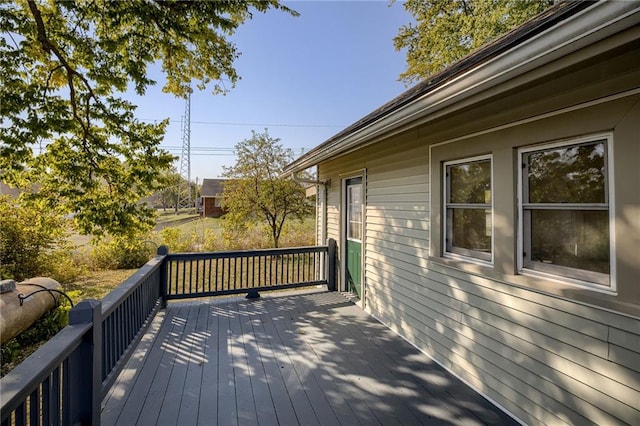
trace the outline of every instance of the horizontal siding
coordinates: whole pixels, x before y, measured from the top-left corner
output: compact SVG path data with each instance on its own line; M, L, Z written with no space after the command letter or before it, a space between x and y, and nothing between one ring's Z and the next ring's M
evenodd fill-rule
M392 295L374 289L372 307L393 316L397 323L405 324L409 338L416 345L476 387L486 393L497 392L504 394L512 405L524 404L540 418L553 416L553 412L547 410L556 403L553 399L540 395L531 398L527 382L519 378L524 374L513 377L506 374L497 374L495 370L504 371L504 364L512 364L512 360L501 360L497 353L493 353L489 356L482 357L482 353L488 351L475 340L468 339L461 331L462 324L452 319L445 313L448 309L443 305L431 300L427 310L422 303L416 301L416 297L421 298L421 293L415 293L405 296L406 289L396 289ZM392 329L404 334L403 327L391 325ZM491 360L500 361L500 366L491 364ZM501 343L493 340L494 346ZM499 378L509 378L508 382ZM449 337L456 336L454 340Z
M584 412L587 406L600 423L615 423L616 419L594 408L596 404L618 414L624 421L633 423L638 414L635 403L640 397L631 372L614 366L618 379L625 381L626 385L610 378L611 362L592 356L580 357L591 369L574 362L573 355L581 349L568 344L563 340L553 339L543 333L554 327L551 323L539 323L537 332L520 324L533 322L516 317L514 322L505 319L501 308L496 308L502 315L496 315L494 306L476 307L483 304L472 298L461 304L459 299L433 290L437 282L408 271L412 268L392 259L389 265L378 264L366 274L377 275L379 280L388 283L386 291L371 290L377 301L395 310L390 316L396 319L397 313L411 308L420 321L404 315L400 321L404 326L399 331L415 342L416 333L429 329L432 339L425 339L430 348L434 348L434 339L443 346L444 352L436 350L432 355L437 359L450 361L452 350L469 361L473 357L481 364L460 371L460 366L450 365L457 373L466 376L478 368L497 379L518 378L512 385L522 392L520 381L524 378L526 382L536 384L527 394L533 401L538 393L549 398L562 400L572 395L577 402L573 408ZM451 335L468 337L467 343L453 349L439 341ZM584 422L582 418L572 409L571 422ZM450 283L440 283L439 291L449 292ZM566 406L559 408L560 413L573 406L572 401L565 401ZM551 407L549 401L543 398L541 402L546 407ZM500 367L490 368L496 360L500 360ZM381 312L382 316L390 315L389 308ZM541 377L552 377L553 381L538 379ZM486 358L477 358L483 352ZM443 281L447 281L447 277L439 277ZM557 355L552 350L565 356Z
M640 424L640 320L499 282L429 260L429 207L430 191L427 148L413 134L388 144L379 144L321 165L319 178L331 180L327 201L328 235L340 242L340 186L343 173L366 168L364 271L366 294L366 309L433 358L525 422L533 424Z

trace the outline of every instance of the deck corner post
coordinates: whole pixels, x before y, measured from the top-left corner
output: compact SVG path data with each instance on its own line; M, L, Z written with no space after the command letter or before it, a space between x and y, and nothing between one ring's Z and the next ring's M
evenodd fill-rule
M168 277L167 272L168 266L166 257L169 253L169 248L165 245L161 245L163 246L158 247L157 254L159 256L164 256L160 270L160 276L159 281L161 301L161 308L164 309L167 307L167 295Z
M68 424L77 424L99 426L102 395L102 309L100 300L88 299L77 304L69 313L69 326L78 325L92 324L90 331L85 334L80 345L69 357L68 370L69 383L68 394L69 400L65 402L69 409L67 417Z
M330 291L337 291L337 244L335 239L329 238L327 244L328 244L327 261L327 289Z

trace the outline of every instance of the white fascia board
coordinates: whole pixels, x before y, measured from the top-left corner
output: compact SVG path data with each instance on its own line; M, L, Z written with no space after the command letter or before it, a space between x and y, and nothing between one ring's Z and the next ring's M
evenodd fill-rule
M301 157L299 162L294 162L288 172L304 170L330 158L347 153L405 130L417 123L421 124L470 105L464 101L478 94L497 88L491 95L507 89L500 90L498 86L552 62L634 26L640 22L640 2L604 1L599 2L562 22L492 59L454 78L437 88L360 129L353 131L316 154L307 158ZM473 102L477 102L479 98L474 98Z

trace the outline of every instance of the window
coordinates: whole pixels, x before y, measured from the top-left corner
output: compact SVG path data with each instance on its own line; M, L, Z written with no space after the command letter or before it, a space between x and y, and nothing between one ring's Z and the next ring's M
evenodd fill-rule
M355 178L347 181L347 204L348 202L347 210L348 214L347 223L347 238L351 240L356 240L360 241L362 238L362 178Z
M586 282L609 285L610 260L609 196L608 185L608 138L604 137L521 150L521 208L522 225L521 234L522 248L521 267L554 274Z
M214 207L219 208L223 207L222 206L222 197L215 197L214 200Z
M460 161L445 163L445 212L444 216L445 244L445 253L464 256L487 261L492 261L492 229L493 225L492 210L492 166L490 157L477 157Z

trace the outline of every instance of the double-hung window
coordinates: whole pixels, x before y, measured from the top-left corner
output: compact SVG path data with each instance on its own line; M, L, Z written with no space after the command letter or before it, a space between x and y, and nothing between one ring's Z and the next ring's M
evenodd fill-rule
M522 253L520 258L521 268L540 271L584 282L609 286L610 262L610 244L609 167L608 150L611 142L609 136L604 136L523 149L520 151L521 167L520 185L521 245Z
M445 198L444 227L445 236L444 241L444 250L446 255L460 256L487 261L492 261L492 243L493 226L492 203L492 169L491 156L483 156L444 163L445 170L444 189Z

